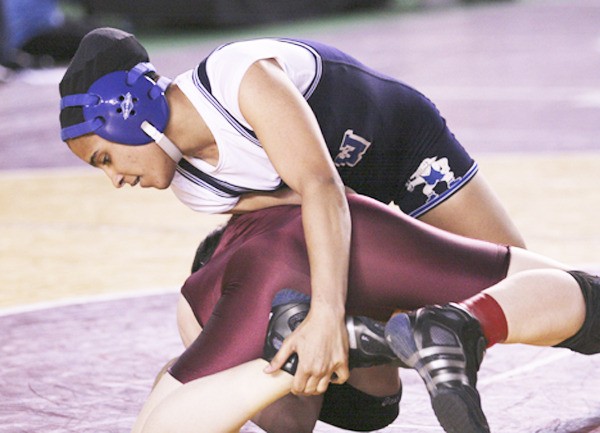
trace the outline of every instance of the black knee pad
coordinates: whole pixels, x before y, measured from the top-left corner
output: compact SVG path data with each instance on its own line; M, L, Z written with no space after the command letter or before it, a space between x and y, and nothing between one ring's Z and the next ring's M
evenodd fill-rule
M569 271L568 273L575 278L581 289L584 299L586 307L586 316L583 324L580 330L572 337L555 346L571 349L573 351L584 354L595 354L600 353L600 277L591 275L587 273L579 271Z
M365 393L345 383L341 385L330 384L325 394L319 420L342 429L353 431L374 431L384 428L394 422L399 414L399 404L402 392L402 387L396 394L385 397L376 397Z

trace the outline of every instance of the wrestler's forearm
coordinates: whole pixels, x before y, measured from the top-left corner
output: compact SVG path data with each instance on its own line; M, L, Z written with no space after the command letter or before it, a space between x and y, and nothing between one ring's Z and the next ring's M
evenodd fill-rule
M351 222L348 204L344 194L334 185L328 185L316 191L305 191L302 204L302 218L310 265L312 298L311 304L313 308L326 308L333 314L343 317L345 313L345 306L348 278L348 271L351 231Z

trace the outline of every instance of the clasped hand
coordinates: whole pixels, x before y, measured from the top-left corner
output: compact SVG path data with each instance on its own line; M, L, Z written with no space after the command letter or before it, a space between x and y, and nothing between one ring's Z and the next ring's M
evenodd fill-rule
M305 319L284 341L278 352L265 370L266 373L271 373L280 369L290 356L295 353L299 356L299 362L292 386L291 392L296 395L317 395L325 392L330 382L340 384L345 382L349 378L348 357L348 336L343 317L334 319L325 311L319 311L311 309Z

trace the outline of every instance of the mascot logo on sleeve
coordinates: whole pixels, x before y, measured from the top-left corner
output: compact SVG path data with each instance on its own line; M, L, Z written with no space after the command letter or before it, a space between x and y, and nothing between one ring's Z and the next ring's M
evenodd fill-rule
M450 168L447 157L440 158L436 157L438 156L424 159L419 166L406 183L406 187L409 192L413 192L418 186L423 185L422 192L426 197L426 203L438 197L438 195L448 189L462 178L455 178L454 174ZM446 183L445 188L436 191L436 187L441 183Z
M353 130L348 129L344 134L344 136L340 145L339 152L333 161L337 167L346 166L353 167L358 164L369 147L372 143L358 135L354 134Z

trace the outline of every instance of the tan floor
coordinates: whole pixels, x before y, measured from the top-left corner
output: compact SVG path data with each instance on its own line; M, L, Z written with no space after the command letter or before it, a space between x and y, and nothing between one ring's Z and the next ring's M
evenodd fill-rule
M84 168L80 170L21 172L7 172L0 175L0 307L79 296L164 288L178 288L187 275L197 242L212 228L224 221L226 217L195 214L184 206L168 191L145 190L125 188L117 192L101 172ZM485 155L477 158L484 173L503 201L527 240L529 248L569 263L600 265L600 231L597 224L600 211L600 196L597 192L600 153L592 154L517 155L513 154Z

